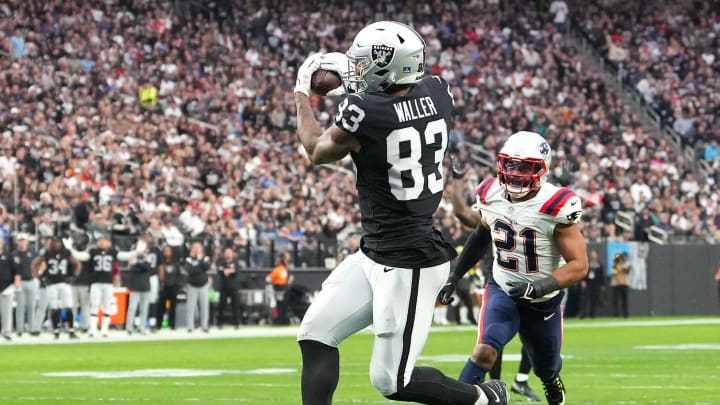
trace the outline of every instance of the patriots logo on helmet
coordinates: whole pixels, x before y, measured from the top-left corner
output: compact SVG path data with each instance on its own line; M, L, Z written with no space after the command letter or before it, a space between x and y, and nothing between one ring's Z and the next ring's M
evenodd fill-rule
M545 156L550 152L550 148L547 142L543 142L539 147L539 150L542 155Z
M392 47L384 45L373 45L371 51L372 59L378 67L383 68L390 64L393 58L395 49Z

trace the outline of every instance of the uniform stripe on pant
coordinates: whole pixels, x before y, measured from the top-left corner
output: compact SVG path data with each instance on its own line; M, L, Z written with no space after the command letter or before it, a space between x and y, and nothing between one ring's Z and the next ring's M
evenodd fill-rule
M403 335L403 345L400 363L399 366L397 380L397 390L400 391L405 385L404 376L410 351L411 342L412 342L413 327L415 320L415 316L420 277L420 268L412 269L412 277L410 297L409 301L407 318Z

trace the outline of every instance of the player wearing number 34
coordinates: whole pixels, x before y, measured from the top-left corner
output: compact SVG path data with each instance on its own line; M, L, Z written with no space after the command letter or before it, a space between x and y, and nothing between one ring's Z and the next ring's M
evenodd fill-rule
M570 189L557 187L546 182L551 160L551 148L541 135L523 131L510 136L499 152L497 159L497 178L486 179L477 189L477 206L481 217L478 226L468 239L454 269L440 295L440 301L448 301L456 282L479 260L493 242L495 258L492 273L485 290L484 302L480 316L477 343L460 376L460 380L474 383L482 380L495 361L498 354L517 332L531 359L535 374L542 380L549 405L561 405L565 403L565 390L560 376L561 364L560 352L562 337L561 289L569 287L584 278L589 268L585 241L577 226L582 214L580 199Z
M301 388L303 405L329 405L339 380L339 345L345 338L373 324L375 337L370 363L370 382L382 395L392 400L430 404L483 405L508 404L505 385L495 379L478 385L459 382L430 367L416 367L415 363L427 339L437 296L450 272L450 260L455 257L454 249L433 226L433 215L441 200L444 182L442 162L446 152L453 100L448 84L441 77L424 75L425 42L413 29L401 23L384 21L367 25L355 37L347 53L313 54L299 68L294 95L297 108L298 134L310 160L317 165L332 162L350 154L357 169L357 187L364 234L359 251L345 259L329 276L303 319L297 336L303 359ZM308 99L313 73L318 69L336 71L343 80L343 85L327 94L336 95L347 94L340 104L334 125L324 130L319 127Z

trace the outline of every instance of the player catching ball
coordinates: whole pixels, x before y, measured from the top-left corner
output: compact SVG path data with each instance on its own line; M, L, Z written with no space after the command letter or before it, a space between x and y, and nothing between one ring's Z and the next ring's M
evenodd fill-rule
M297 108L298 136L314 165L333 162L350 154L357 168L357 187L364 234L359 251L346 258L329 276L303 319L298 335L303 361L301 389L303 405L329 405L339 380L339 344L349 336L373 324L375 337L370 364L370 378L373 385L383 396L393 400L427 404L486 405L507 404L507 393L503 382L492 380L475 385L454 381L435 368L415 366L427 338L437 296L450 272L450 260L455 257L454 249L433 226L433 215L441 201L444 183L442 164L448 143L448 128L452 127L453 99L447 83L440 76L424 76L425 42L412 28L397 22L384 21L371 24L357 34L346 54L311 55L300 67L294 95ZM313 73L319 69L339 72L348 94L340 104L334 125L324 131L318 124L309 101Z

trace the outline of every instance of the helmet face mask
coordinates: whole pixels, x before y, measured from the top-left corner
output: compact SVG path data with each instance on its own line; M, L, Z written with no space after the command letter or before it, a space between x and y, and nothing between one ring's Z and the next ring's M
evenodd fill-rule
M371 63L368 57L355 57L348 54L348 64L349 64L347 72L343 78L343 83L345 86L347 93L364 93L368 88L368 84L363 77L363 73L368 70Z
M536 133L525 131L521 131L510 136L498 154L497 159L497 175L499 183L509 194L516 198L522 198L532 192L539 190L545 182L547 178L551 161L551 148L542 136Z
M413 29L404 24L392 21L381 21L369 25L362 29L355 37L352 44L346 53L349 65L347 73L343 76L343 83L348 93L368 93L384 91L394 85L405 85L415 83L422 79L424 72L425 50L425 42Z
M508 193L512 194L518 197L522 197L533 191L538 190L542 184L542 178L547 172L544 160L535 158L523 158L525 159L513 158L501 152L498 156L497 166L498 178L500 183Z

